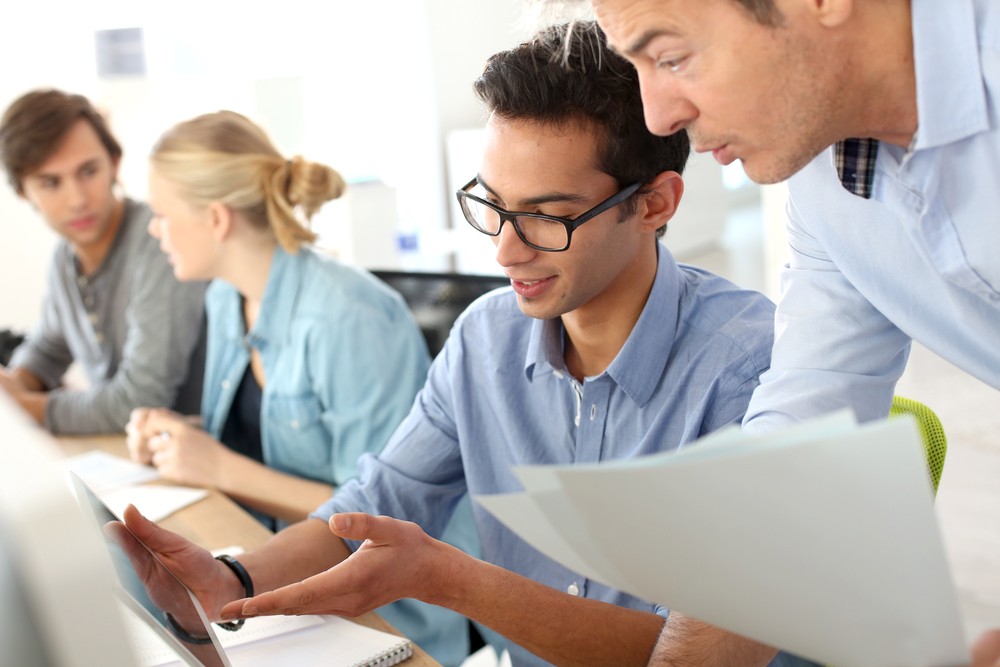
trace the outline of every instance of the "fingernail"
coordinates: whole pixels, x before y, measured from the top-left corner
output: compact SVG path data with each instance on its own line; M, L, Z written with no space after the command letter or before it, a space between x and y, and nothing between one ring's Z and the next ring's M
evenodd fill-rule
M259 611L257 607L253 606L245 606L242 611L243 616L253 616L257 615L258 611Z
M233 620L237 618L238 614L233 612L230 612L222 614L221 619L225 621Z
M339 531L345 531L349 529L351 522L350 517L342 514L338 514L333 516L333 521L335 528Z

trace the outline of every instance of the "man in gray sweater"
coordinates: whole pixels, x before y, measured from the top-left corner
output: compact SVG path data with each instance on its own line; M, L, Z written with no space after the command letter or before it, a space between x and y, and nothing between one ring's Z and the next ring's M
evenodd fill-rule
M114 187L122 151L101 117L86 98L54 90L30 92L11 104L0 122L0 157L13 189L36 209L60 237L48 275L47 293L40 322L24 343L16 349L8 368L0 367L0 384L38 421L54 433L95 433L122 431L132 409L141 406L172 407L188 415L199 411L204 355L204 283L181 284L175 279L169 260L146 230L152 214L146 205L117 195ZM91 385L87 390L62 388L62 377L73 360L80 363Z

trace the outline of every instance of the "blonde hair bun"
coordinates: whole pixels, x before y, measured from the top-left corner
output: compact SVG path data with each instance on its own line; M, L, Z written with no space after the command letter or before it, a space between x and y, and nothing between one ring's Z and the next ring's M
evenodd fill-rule
M279 245L293 254L302 245L314 242L316 237L307 224L326 202L341 196L346 186L341 175L329 166L297 156L287 161L273 145L264 130L243 115L230 111L219 111L202 115L175 125L162 135L151 152L150 161L157 173L174 184L183 198L196 207L206 207L213 202L219 202L242 213L252 224L272 230Z

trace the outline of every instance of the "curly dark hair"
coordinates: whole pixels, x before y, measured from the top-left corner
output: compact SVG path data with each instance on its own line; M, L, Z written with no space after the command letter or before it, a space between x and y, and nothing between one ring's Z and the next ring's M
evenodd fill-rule
M682 173L690 152L690 144L685 130L666 137L653 135L646 127L637 72L629 62L609 49L604 33L594 22L582 21L547 28L529 41L513 49L496 54L489 59L483 73L474 83L475 91L490 113L507 120L527 120L556 125L577 122L591 123L602 135L596 158L599 169L616 179L619 189L637 182L648 184L661 173L668 171ZM620 206L620 219L626 219L635 213L637 200L644 192L644 187ZM657 231L660 236L665 230L665 225Z

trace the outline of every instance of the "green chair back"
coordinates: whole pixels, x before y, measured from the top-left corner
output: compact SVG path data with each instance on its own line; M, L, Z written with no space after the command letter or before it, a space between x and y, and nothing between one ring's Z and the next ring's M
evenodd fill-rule
M911 399L895 396L890 410L889 419L907 414L915 417L919 425L925 451L928 469L935 493L938 487L943 469L947 450L947 442L943 428L939 419L927 406Z

